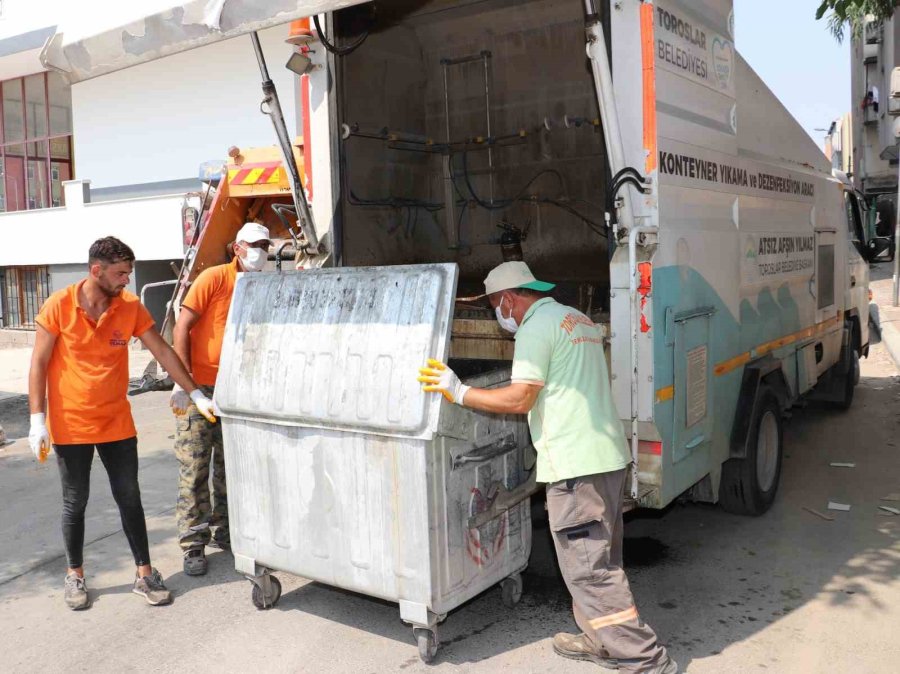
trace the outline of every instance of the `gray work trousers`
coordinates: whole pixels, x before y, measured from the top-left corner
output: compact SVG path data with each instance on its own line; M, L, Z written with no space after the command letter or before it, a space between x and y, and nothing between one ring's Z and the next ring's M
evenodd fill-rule
M666 650L659 644L655 633L639 616L622 564L623 524L623 494L626 469L548 484L546 490L549 521L562 574L572 597L574 617L579 627L602 655L620 660L620 672L641 672L653 670L667 660Z

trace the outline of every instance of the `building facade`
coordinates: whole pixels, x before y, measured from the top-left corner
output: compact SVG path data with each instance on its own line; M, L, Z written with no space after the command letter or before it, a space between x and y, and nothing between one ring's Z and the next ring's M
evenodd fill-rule
M824 139L824 149L826 156L831 161L833 170L840 171L848 176L852 176L854 168L852 133L853 133L853 113L848 113L832 122Z
M892 230L895 219L898 187L898 153L895 133L896 109L890 98L891 74L894 68L900 64L900 18L895 17L884 22L872 21L867 22L860 37L853 40L851 47L851 75L852 179L854 184L865 196L876 222L871 223L880 235L887 235Z
M145 291L145 302L160 321L173 287L156 285L174 279L171 262L180 262L185 251L185 209L198 206L202 187L198 166L209 160L225 160L228 148L272 145L275 141L269 118L260 113L260 75L250 39L245 35L71 85L59 74L45 71L38 56L48 38L79 20L74 2L5 0L0 17L0 330L33 330L35 314L48 295L85 275L89 243L102 236L115 235L133 247L138 259L132 280L133 292ZM298 78L283 67L294 48L285 42L288 30L286 25L260 32L260 39L292 136L298 131ZM107 20L110 27L120 25L121 16L90 17L92 25ZM133 3L118 3L121 12ZM135 3L145 13L147 3Z

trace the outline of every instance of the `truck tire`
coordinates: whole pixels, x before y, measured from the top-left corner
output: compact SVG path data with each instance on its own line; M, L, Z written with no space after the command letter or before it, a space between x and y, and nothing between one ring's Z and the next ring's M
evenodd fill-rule
M730 459L723 464L719 492L719 502L723 509L733 514L757 516L766 512L773 503L779 485L783 453L783 434L781 409L777 398L769 387L761 386L753 418L750 424L748 432L746 457Z

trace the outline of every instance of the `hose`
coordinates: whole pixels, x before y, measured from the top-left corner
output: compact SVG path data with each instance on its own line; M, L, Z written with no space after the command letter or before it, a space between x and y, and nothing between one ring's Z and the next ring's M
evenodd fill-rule
M466 186L472 197L479 206L488 210L503 210L508 208L521 199L534 182L544 174L552 174L556 176L560 182L560 186L564 189L565 185L563 177L557 169L545 169L540 171L531 178L518 192L515 196L509 199L500 199L496 200L492 203L488 203L482 200L475 191L470 178L467 162L468 150L464 147L463 156L463 173Z
M337 56L344 56L348 55L354 51L365 42L369 35L368 30L359 37L356 41L349 45L342 47L338 47L328 42L327 38L324 31L321 26L318 15L314 15L313 18L315 27L317 31L322 44L327 51Z
M629 183L634 185L640 193L645 194L647 193L647 188L645 184L637 179L630 175L627 175L619 180L618 182L614 182L612 190L612 196L615 197L624 185L629 184Z
M299 249L300 245L297 237L287 219L284 215L282 211L288 211L296 218L297 216L295 207L290 204L277 203L270 206L289 234L295 246Z
M633 167L626 166L615 174L612 179L611 184L615 185L614 184L618 182L620 178L627 174L633 175L637 179L642 182L645 180L644 176L641 174Z

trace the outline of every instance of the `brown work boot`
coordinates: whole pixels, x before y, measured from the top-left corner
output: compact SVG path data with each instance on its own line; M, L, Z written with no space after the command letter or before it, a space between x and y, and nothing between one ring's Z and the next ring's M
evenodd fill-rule
M576 635L565 633L558 633L553 638L553 648L556 653L566 658L589 661L607 669L615 670L619 669L618 660L600 654L589 640L583 633Z

